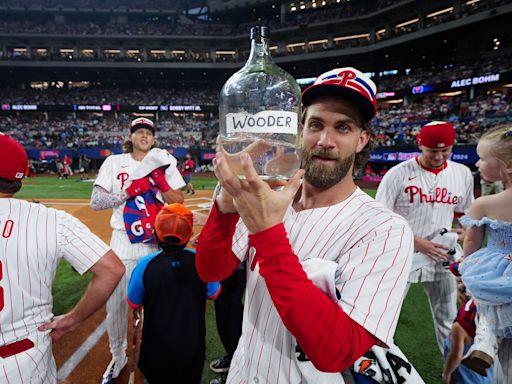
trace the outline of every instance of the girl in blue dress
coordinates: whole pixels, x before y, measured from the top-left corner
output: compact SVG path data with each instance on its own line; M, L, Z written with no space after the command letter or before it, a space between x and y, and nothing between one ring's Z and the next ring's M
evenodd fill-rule
M477 152L480 158L476 164L483 178L493 181L503 180L505 187L504 191L494 195L483 196L475 200L467 214L460 219L461 224L467 227L464 242L464 258L458 268L467 291L476 302L478 310L478 328L474 344L463 362L466 365L480 368L492 362L497 339L499 345L497 354L501 367L496 373L496 382L506 382L506 377L512 377L512 126L508 125L491 129L483 134L477 146ZM479 335L491 334L491 338L480 337ZM483 248L483 242L487 235L487 244Z

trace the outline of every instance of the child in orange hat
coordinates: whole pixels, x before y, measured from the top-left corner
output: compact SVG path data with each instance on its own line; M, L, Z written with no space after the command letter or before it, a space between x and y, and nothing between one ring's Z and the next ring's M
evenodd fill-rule
M127 302L133 308L144 307L144 319L140 352L138 365L148 383L200 383L205 359L205 298L214 299L220 292L219 282L206 284L198 277L195 266L195 251L185 247L191 237L193 228L193 213L182 204L171 204L163 207L158 214L155 221L155 234L161 250L141 258L133 272L128 287Z

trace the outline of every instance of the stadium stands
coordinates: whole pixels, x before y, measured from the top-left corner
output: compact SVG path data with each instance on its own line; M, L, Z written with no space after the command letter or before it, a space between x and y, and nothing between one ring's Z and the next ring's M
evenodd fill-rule
M125 139L128 120L136 115L150 116L158 122L160 145L175 149L179 158L190 148L200 148L201 162L209 163L218 128L217 115L218 94L224 81L242 65L249 51L247 33L249 27L258 24L270 25L272 33L271 51L277 63L300 80L303 87L311 83L314 75L334 67L355 66L371 74L379 89L379 111L372 125L379 149L402 148L413 151L418 128L429 120L450 120L457 127L457 143L470 146L483 129L512 119L510 105L512 77L512 44L507 29L512 3L506 0L437 0L433 1L403 0L250 1L246 4L230 1L177 1L172 3L156 0L139 3L126 0L89 1L77 0L44 0L36 4L23 0L5 0L0 6L0 131L11 133L38 157L43 149L74 151L75 158L81 150L99 150L91 154L99 160L107 154L102 149L119 151Z

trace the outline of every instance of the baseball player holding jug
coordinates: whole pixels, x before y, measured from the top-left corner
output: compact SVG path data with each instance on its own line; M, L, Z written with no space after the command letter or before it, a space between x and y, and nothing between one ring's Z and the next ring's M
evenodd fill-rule
M68 213L14 198L22 186L21 182L28 167L27 155L21 145L9 136L0 132L0 250L0 383L43 384L57 383L57 370L51 347L52 341L56 341L65 333L71 331L103 305L124 273L124 267L112 250L83 224ZM81 300L71 311L55 318L52 312L52 283L59 263L63 256L80 275L90 270L93 276L88 288Z
M392 343L410 268L413 243L412 233L406 221L370 197L356 186L352 177L353 168L364 163L369 154L371 134L368 123L376 113L376 86L368 77L354 68L342 68L323 73L303 94L303 103L306 108L303 127L302 168L281 191L275 191L258 177L249 156L241 153L242 165L246 179L242 181L232 172L223 153L218 152L214 161L214 169L222 188L198 241L196 267L204 281L222 281L236 269L241 260L247 260L247 286L242 335L232 360L227 383L345 383L344 377L352 379L350 370L354 362L374 345Z
M455 213L462 214L473 203L473 178L470 169L462 164L449 160L455 139L455 129L450 123L440 122L432 122L422 127L417 139L421 153L418 157L403 162L395 166L388 171L379 185L375 199L382 203L407 220L414 233L414 249L433 260L427 265L411 272L409 279L410 283L422 283L430 304L438 346L441 352L446 338L451 330L453 320L457 313L455 278L443 264L448 261L448 247L430 240L443 228L451 229Z
M155 140L155 127L153 122L146 118L139 118L132 121L129 140L125 145L125 153L108 157L102 165L94 184L91 200L91 205L94 210L114 208L111 221L112 230L111 247L119 256L126 268L126 273L107 302L107 328L112 359L103 375L102 384L113 383L126 364L128 306L126 302L127 287L133 268L141 257L158 250L155 242L151 240L152 228L151 223L163 202L172 203L183 203L183 195L180 190L185 184L176 167L177 161L167 151L154 148ZM150 206L148 197L152 197Z

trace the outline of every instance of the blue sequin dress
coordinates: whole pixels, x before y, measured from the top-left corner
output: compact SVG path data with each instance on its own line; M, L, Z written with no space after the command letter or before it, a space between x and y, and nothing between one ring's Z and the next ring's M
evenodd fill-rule
M493 331L497 336L511 338L512 334L512 223L495 220L485 217L479 220L474 220L466 214L460 220L460 224L469 227L486 225L487 246L476 251L465 259L459 266L459 271L467 290L476 301L479 313L486 317Z

